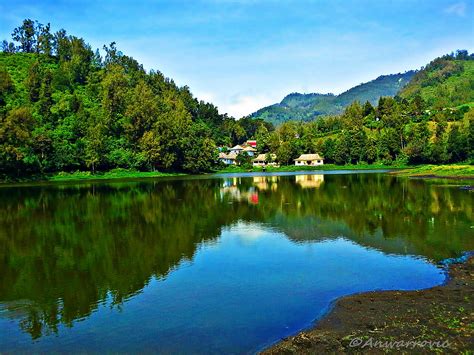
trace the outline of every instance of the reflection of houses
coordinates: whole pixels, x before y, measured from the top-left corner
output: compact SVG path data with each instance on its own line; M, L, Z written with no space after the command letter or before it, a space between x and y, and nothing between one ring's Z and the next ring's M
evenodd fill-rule
M295 180L297 184L298 184L303 188L319 188L324 181L324 175L320 174L313 174L311 175L299 175L295 176Z
M253 178L253 185L260 191L262 191L270 189L273 191L277 189L278 185L278 176L258 176Z
M270 154L270 155L271 161L268 160L269 156L268 157L269 154L260 154L254 159L253 160L253 166L277 166L279 165L275 162L276 158L276 154Z
M324 159L317 154L302 154L299 158L295 159L295 165L300 166L312 166L323 165L324 163L323 164Z
M241 178L234 178L232 179L225 179L221 188L220 189L220 193L221 201L226 195L230 200L237 201L246 201L252 204L258 204L259 200L258 192L255 187L251 187L246 191L238 187L241 183Z

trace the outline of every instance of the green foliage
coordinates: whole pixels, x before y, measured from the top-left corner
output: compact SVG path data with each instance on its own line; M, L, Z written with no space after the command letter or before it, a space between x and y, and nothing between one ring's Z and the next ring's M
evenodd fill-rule
M402 74L398 74L381 76L367 83L361 84L339 95L327 94L305 94L293 93L287 96L279 103L263 108L252 114L252 118L257 118L265 120L274 124L278 124L290 120L295 120L310 121L321 116L338 114L342 113L344 109L354 101L367 102L372 105L376 104L381 96L394 96L402 87L408 83L414 74L414 70Z
M104 59L81 38L69 35L63 29L51 34L50 24L44 26L34 21L26 20L14 31L13 40L18 44L13 50L8 42L4 46L4 53L0 53L0 143L2 147L1 156L0 175L13 176L62 171L90 170L93 174L117 168L148 170L164 170L198 172L209 171L215 167L217 159L217 144L236 144L259 135L262 139L274 128L261 120L246 118L239 121L219 113L215 105L196 100L187 87L177 87L173 81L154 71L147 73L137 61L121 53L114 42L103 48L106 54Z
M454 53L437 58L430 63L416 74L407 86L402 89L399 94L401 98L411 98L418 96L426 103L426 107L432 109L439 109L467 104L474 101L474 56L467 53L467 51L458 51Z

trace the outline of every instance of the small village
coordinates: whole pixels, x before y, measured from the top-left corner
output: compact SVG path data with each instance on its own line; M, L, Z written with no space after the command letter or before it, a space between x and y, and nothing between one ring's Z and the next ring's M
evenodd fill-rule
M275 167L280 167L276 154L268 152L266 153L258 153L257 144L257 140L248 140L248 141L230 148L231 147L219 147L219 153L218 160L226 165L240 165L243 160L250 159L253 167L262 167L264 168L268 166ZM294 159L294 166L317 166L324 165L324 158L318 154L314 154L301 154L298 158Z

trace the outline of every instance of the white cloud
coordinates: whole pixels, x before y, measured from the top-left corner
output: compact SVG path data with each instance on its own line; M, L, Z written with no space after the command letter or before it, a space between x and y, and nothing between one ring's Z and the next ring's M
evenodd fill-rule
M197 92L196 94L196 98L205 102L211 103L215 104L216 100L216 96L211 92Z
M227 103L223 103L220 107L222 112L226 112L232 116L238 118L245 116L254 112L263 107L270 105L279 101L279 100L273 97L265 95L236 95Z
M448 14L451 14L456 15L462 17L464 17L466 14L467 7L465 2L457 2L459 3L455 3L448 7L444 9L444 12Z

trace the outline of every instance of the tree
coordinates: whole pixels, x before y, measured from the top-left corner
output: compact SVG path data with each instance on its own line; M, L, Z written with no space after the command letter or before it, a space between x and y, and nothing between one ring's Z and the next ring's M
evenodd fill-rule
M72 49L71 42L65 30L61 29L62 30L57 31L54 35L53 43L55 44L55 53L61 63L62 62L68 61L71 59L72 55Z
M375 110L371 103L368 101L366 101L363 107L363 116L365 117L371 114L375 113Z
M15 44L12 42L8 42L7 40L3 40L2 43L2 51L5 53L15 53L16 51Z
M431 155L429 140L431 135L427 123L424 121L420 123L414 124L410 132L409 137L408 144L405 150L405 152L407 155L410 163L416 164L425 163L429 162Z
M184 158L183 169L190 172L195 173L202 171L210 171L217 161L217 148L214 141L210 137L211 133L205 124L201 122L192 125L184 147ZM247 154L239 154L243 156Z
M322 154L326 161L326 163L333 163L335 162L336 148L336 142L333 138L329 138L324 141L324 142L322 146Z
M47 70L44 75L40 88L39 93L39 111L44 120L49 121L51 114L50 110L53 105L53 101L52 97L53 91L52 85L53 79L53 75L51 71Z
M431 158L432 162L437 163L443 163L449 160L449 156L447 150L447 142L445 138L445 134L447 127L447 123L444 118L440 118L439 122L437 123L432 147L432 154Z
M87 167L91 168L93 174L94 174L98 165L100 165L102 159L104 155L104 137L105 137L103 124L99 123L94 126L90 126L88 130L87 134L85 138L85 162Z
M150 168L155 171L161 160L162 152L162 148L161 139L155 131L146 131L140 139L139 144L141 149L141 153Z
M37 44L36 35L35 24L33 20L29 19L25 19L22 25L14 29L12 36L13 40L19 43L18 49L24 52L29 53L33 53L36 49L36 42Z
M468 154L467 143L468 143L467 136L463 135L459 128L459 124L453 124L449 132L447 143L447 151L450 156L450 162L459 162L463 161L467 158Z
M128 78L121 66L117 65L111 65L107 68L107 72L101 83L102 89L102 104L107 116L107 124L117 135L120 131L120 127L119 120L123 114L126 107L126 101L128 86Z
M28 76L26 80L26 86L28 90L29 98L31 102L37 102L40 97L40 92L42 80L42 74L40 65L38 61L35 61L30 67L28 72Z
M38 52L47 55L47 56L51 56L53 52L54 44L54 37L52 33L50 31L50 25L49 23L45 26L41 26L39 30L37 48L38 46Z
M0 119L0 171L3 170L5 172L9 170L14 171L18 169L22 165L21 162L30 155L32 131L34 127L35 122L30 111L26 108L20 108L10 111L4 119Z
M469 157L471 160L471 164L474 159L474 109L471 108L465 115L467 127L466 126L467 135L466 133L467 139L467 145L469 149Z
M135 87L129 95L127 107L125 113L125 115L128 119L124 126L124 129L131 141L137 141L146 131L150 130L155 120L159 113L158 101L151 88L147 85L145 81L141 80Z
M7 70L6 70L2 67L0 67L0 107L4 105L6 99L6 95L13 92L14 90L14 84Z

